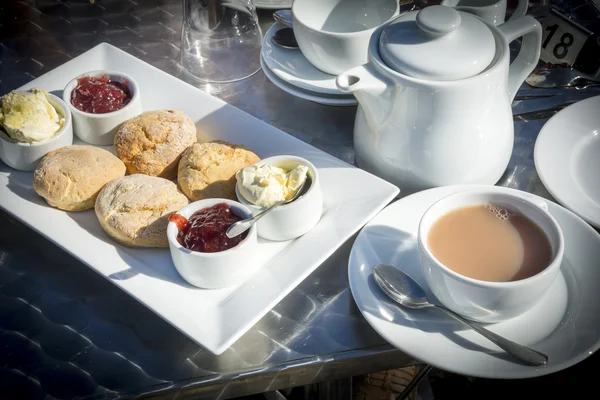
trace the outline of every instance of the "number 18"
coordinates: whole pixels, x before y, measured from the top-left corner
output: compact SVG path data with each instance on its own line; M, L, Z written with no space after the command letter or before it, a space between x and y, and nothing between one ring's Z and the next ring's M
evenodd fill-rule
M566 32L560 37L560 41L554 46L553 50L553 54L556 59L562 59L566 57L568 53L568 49L574 42L574 36L570 33ZM549 33L541 47L545 49L560 26L558 24L554 24L549 26L544 29L547 31L549 31Z

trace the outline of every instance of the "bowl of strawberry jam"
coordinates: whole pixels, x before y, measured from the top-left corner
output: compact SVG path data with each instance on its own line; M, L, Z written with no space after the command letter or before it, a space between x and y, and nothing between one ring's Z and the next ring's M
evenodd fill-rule
M123 122L137 115L142 112L139 87L133 78L127 74L121 72L108 70L100 70L85 73L76 77L69 82L63 91L63 99L68 105L72 115L75 135L85 142L96 145L112 145L118 126Z
M170 216L167 231L171 256L175 267L184 280L197 287L208 289L214 289L227 287L235 285L246 279L253 272L257 243L256 228L253 226L243 234L234 238L228 238L225 233L228 227L235 222L249 217L253 214L247 207L235 201L226 199L206 199L194 202Z

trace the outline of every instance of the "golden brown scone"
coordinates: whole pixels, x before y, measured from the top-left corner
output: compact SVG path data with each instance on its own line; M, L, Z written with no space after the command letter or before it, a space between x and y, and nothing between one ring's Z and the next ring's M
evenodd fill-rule
M196 143L187 149L183 154L179 163L178 174L178 182L182 191L192 201L209 198L219 198L236 199L235 190L236 181L235 176L236 172L242 168L258 162L260 159L255 153L243 146L231 144L224 141L213 141L200 144Z
M102 227L108 235L121 244L132 247L168 247L168 241L166 231L169 216L189 203L184 194L180 192L175 183L165 179L141 174L134 174L117 179L106 185L100 193L95 203L95 212Z
M50 152L41 160L34 172L33 187L36 192L45 199L48 204L59 209L70 211L80 211L93 208L98 194L104 185L110 181L125 175L126 169L122 161L106 150L97 147L84 145L73 145L63 147Z
M183 151L197 141L196 128L194 123L184 112L177 110L161 110L145 112L124 122L119 128L115 136L115 148L117 156L124 162L130 175L138 173L170 179L175 178L177 174L177 166Z

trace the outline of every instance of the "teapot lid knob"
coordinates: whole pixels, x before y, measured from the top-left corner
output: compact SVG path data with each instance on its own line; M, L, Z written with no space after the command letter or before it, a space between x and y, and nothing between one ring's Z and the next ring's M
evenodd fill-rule
M414 78L441 81L460 80L480 74L492 63L496 54L497 46L494 31L496 31L477 17L443 5L432 5L417 11L411 11L403 14L382 27L378 45L379 55L385 65L394 71Z
M431 37L435 37L447 35L457 29L460 25L461 21L461 17L458 11L450 7L436 5L427 7L419 11L416 16L416 23L420 30L421 30Z

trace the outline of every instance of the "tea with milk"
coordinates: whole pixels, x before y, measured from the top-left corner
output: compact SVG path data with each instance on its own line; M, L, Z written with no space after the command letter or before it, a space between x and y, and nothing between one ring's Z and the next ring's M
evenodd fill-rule
M535 275L545 269L552 261L552 251L549 239L539 226L525 216L491 204L481 204L455 209L440 217L432 226L428 234L428 246L435 258L448 268L464 276L484 281L501 282L517 281Z

